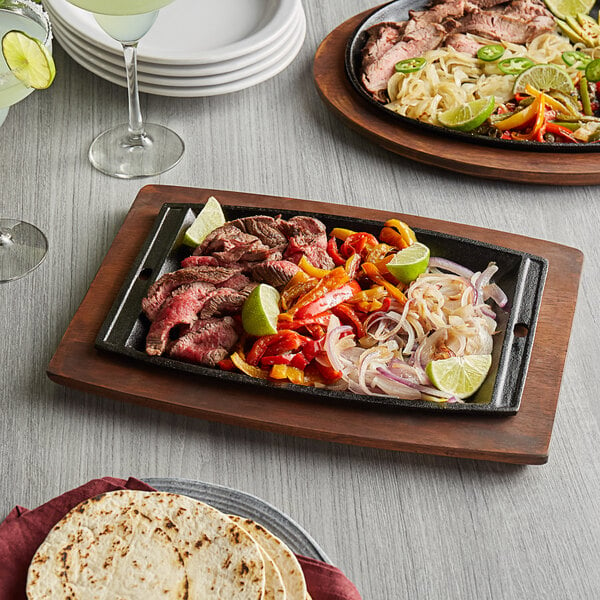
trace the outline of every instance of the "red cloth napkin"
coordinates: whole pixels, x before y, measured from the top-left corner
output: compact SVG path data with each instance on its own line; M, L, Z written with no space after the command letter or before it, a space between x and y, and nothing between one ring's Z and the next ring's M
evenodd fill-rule
M18 506L14 508L0 525L0 600L26 600L25 588L29 565L37 549L53 526L70 510L84 500L106 492L124 489L146 490L151 491L155 489L143 482L134 478L126 480L109 477L96 479L61 495L35 509L31 510ZM309 592L314 600L362 600L355 586L335 567L310 558L297 556L304 572Z

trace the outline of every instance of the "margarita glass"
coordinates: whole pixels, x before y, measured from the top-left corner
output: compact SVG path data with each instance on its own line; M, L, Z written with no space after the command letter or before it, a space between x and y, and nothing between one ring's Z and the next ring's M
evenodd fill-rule
M45 257L48 247L46 237L37 227L19 220L0 218L0 283L20 278L37 267ZM48 17L39 5L27 0L7 2L0 4L0 40L9 31L21 31L38 40L51 50L51 29ZM0 51L0 127L6 118L10 106L17 103L33 92L33 88L28 87L13 75Z
M89 150L89 158L93 166L104 173L115 177L130 178L156 175L164 172L176 165L182 157L184 150L184 143L177 134L164 126L143 122L139 102L137 70L137 44L155 22L159 9L171 3L174 0L67 0L72 4L91 12L102 29L114 39L122 44L126 68L129 103L129 120L127 124L118 125L102 133L94 140Z

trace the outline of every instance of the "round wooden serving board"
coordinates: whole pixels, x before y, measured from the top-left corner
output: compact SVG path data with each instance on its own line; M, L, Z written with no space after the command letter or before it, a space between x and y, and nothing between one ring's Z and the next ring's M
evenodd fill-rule
M344 22L325 38L316 52L313 69L317 89L326 105L351 128L378 145L407 158L446 169L479 177L530 183L561 185L587 185L600 183L600 154L595 152L574 154L512 150L462 142L393 122L375 113L350 85L345 70L345 50L347 41L357 27L374 9L355 16Z

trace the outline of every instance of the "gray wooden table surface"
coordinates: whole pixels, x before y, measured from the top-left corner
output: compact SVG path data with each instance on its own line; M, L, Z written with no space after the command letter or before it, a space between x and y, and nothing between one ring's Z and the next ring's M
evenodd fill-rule
M600 476L599 311L599 261L600 187L531 186L476 179L420 165L383 151L344 127L322 104L312 82L312 60L319 42L342 21L370 6L368 0L304 1L308 19L308 34L300 55L284 73L256 87L223 97L179 99L143 95L142 104L148 119L174 127L185 139L187 151L181 164L165 175L147 180L123 181L106 177L90 168L85 153L94 134L125 118L125 91L85 71L56 46L57 78L50 90L35 93L12 109L0 133L0 216L25 218L41 227L49 237L50 251L42 266L25 278L0 287L0 520L16 504L33 507L98 475L180 477L218 483L250 492L276 505L301 523L369 600L424 599L595 599L600 597ZM576 246L585 253L584 270L547 465L528 467L388 452L307 440L209 423L100 398L54 385L44 374L48 362L122 222L140 186L149 182L257 192L393 210L499 229Z

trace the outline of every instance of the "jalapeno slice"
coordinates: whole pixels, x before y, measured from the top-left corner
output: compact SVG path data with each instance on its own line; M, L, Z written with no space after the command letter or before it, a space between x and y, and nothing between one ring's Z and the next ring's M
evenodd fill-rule
M526 57L513 57L502 60L498 63L498 67L504 74L511 75L517 75L534 65L534 62L530 59Z
M405 59L395 64L395 71L402 73L410 73L420 71L424 67L427 62L425 58L421 57L415 57L413 58Z
M488 62L497 60L503 56L505 49L502 45L498 44L488 44L490 45L485 45L478 49L477 53L477 57L482 60Z
M579 70L585 70L586 66L593 60L589 55L579 51L567 51L563 52L561 56L564 63L568 66L572 66Z
M600 81L600 59L594 59L586 66L585 71L585 75L588 81L595 82Z

